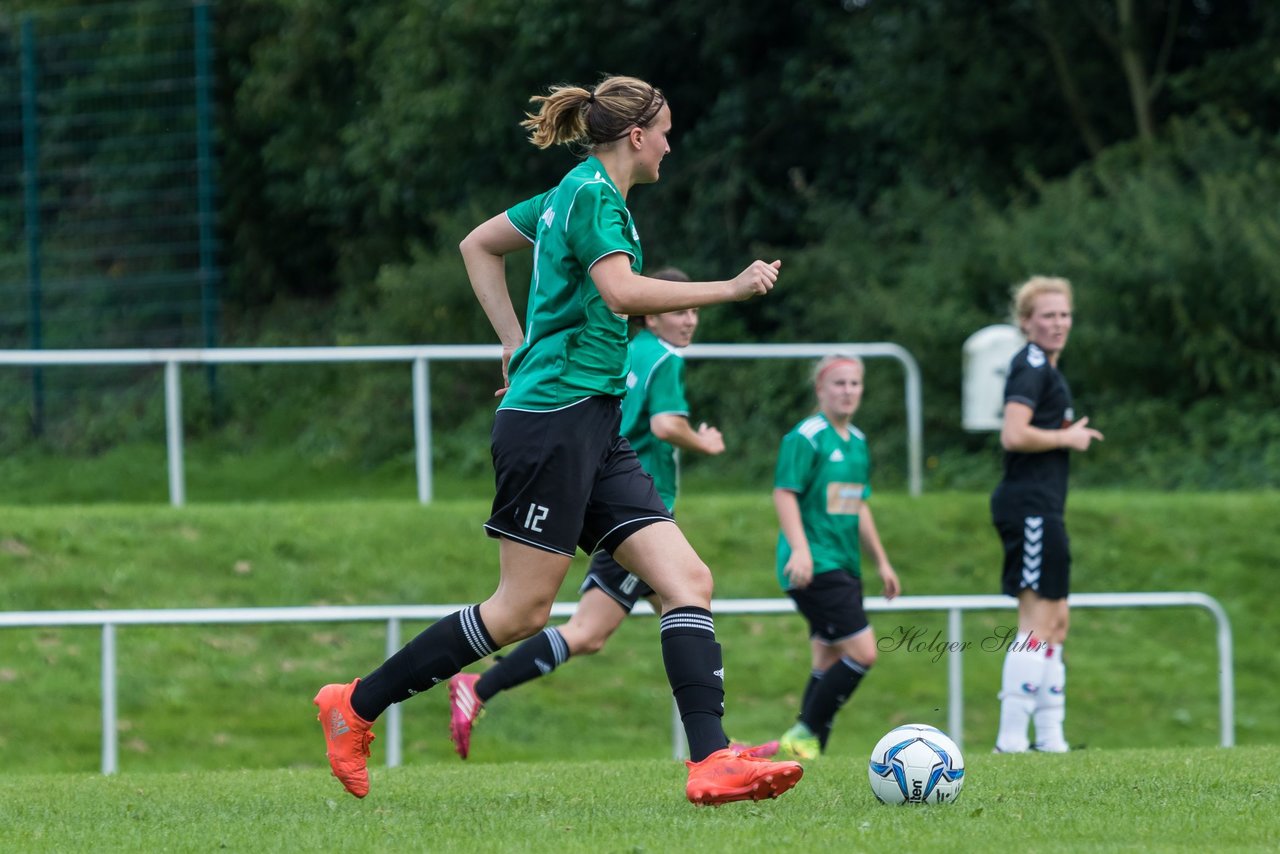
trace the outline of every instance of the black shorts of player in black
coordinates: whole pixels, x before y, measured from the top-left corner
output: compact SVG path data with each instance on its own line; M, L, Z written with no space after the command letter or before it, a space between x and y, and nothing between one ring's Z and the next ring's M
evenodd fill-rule
M808 586L800 589L790 588L787 592L810 627L810 638L833 644L850 638L867 629L870 625L864 609L862 580L840 569L816 574Z
M619 435L620 407L617 397L591 397L563 409L543 413L501 408L496 414L491 439L497 488L491 516L484 526L491 537L501 536L548 551L572 556L577 546L590 554L602 549L609 552L638 529L672 518L627 440Z
M1034 515L1016 516L1001 514L993 501L993 521L1003 545L1004 559L1002 577L1002 593L1016 598L1022 590L1031 590L1046 599L1062 599L1067 597L1070 589L1071 556L1069 539L1063 517L1059 515Z

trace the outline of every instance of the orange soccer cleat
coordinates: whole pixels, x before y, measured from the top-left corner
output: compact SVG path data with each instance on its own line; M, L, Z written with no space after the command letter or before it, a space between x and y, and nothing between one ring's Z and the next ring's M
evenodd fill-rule
M724 748L713 753L700 762L685 762L690 771L685 793L691 802L701 805L717 805L742 800L758 800L777 797L797 784L803 775L803 767L794 761L776 762Z
M371 730L372 723L362 719L353 711L350 701L352 693L359 680L346 684L329 684L320 689L312 702L319 707L318 719L324 732L327 748L327 756L333 774L351 794L358 798L364 798L369 792L367 761L370 754L370 744L375 737Z

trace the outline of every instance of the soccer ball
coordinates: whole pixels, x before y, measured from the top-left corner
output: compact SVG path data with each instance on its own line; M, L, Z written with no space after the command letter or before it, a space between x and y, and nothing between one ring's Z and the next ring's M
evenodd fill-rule
M869 778L872 791L881 802L891 804L918 803L943 803L955 800L964 784L964 762L959 748L946 734L934 727L921 724L911 724L895 728L882 737L873 750L869 762Z

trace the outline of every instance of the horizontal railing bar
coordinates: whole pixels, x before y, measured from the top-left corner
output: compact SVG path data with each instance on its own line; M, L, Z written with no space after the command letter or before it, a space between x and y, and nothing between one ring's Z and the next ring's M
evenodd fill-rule
M378 361L408 361L419 359L485 360L501 358L501 345L487 344L474 345L457 344L453 345L399 345L332 347L281 347L51 350L18 350L0 351L0 364L36 366L114 364L157 364L171 361L186 364L343 362ZM861 344L694 344L684 350L686 358L793 358L826 354L835 350L867 356L900 356L907 352L898 345L889 343Z
M474 603L428 605L314 606L229 608L95 610L0 612L0 627L18 627L211 624L384 621L388 619L417 620L438 620ZM900 596L891 601L881 597L865 597L864 608L871 612L941 611L956 608L967 610L1006 610L1016 608L1017 600L1001 595ZM1135 592L1131 593L1085 593L1072 595L1068 601L1075 607L1149 607L1194 606L1212 608L1217 602L1206 594L1191 592ZM795 609L792 600L784 598L749 598L745 599L713 599L711 608L714 614L764 614L789 613ZM552 605L551 618L572 616L577 602L558 602ZM643 604L636 612L637 616L652 615L652 610Z

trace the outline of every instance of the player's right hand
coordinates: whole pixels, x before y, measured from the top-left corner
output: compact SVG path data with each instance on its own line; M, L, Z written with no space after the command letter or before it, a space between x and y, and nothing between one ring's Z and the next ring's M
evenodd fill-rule
M509 374L509 363L518 345L504 345L502 352L501 371L502 369L503 386L494 393L495 398L503 396L508 390L510 385Z
M721 453L725 450L725 446L722 434L717 428L707 425L705 422L700 424L696 433L702 442L704 453L711 455L717 455Z
M784 575L787 579L790 587L796 589L805 589L813 579L813 561L810 553L806 550L793 550L783 570Z
M1094 440L1101 441L1105 440L1103 434L1095 429L1088 427L1089 417L1082 417L1063 430L1064 445L1070 449L1082 452L1087 451Z
M781 261L765 262L761 260L756 260L731 281L736 300L741 301L766 294L774 288L781 266Z

